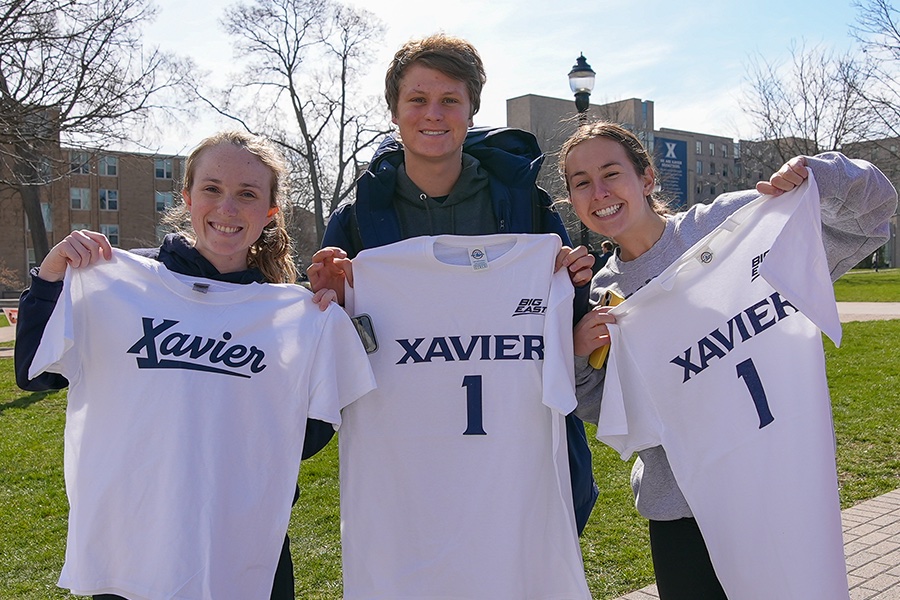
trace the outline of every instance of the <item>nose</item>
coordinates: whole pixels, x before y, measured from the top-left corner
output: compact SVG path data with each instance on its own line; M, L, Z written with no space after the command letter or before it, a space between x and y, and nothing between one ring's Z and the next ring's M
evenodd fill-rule
M602 200L609 196L610 194L608 187L601 181L599 181L593 185L593 194L595 199Z
M428 102L427 109L425 115L427 119L434 121L442 120L443 116L443 107L440 102Z
M224 194L218 205L218 211L225 216L233 216L237 214L238 210L238 202L234 195L229 193L230 194Z

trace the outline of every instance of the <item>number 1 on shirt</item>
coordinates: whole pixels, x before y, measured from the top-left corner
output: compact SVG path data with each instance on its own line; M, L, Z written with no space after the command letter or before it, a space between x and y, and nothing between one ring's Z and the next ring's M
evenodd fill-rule
M462 387L466 387L467 419L467 428L462 435L486 435L483 425L482 394L482 376L478 375L468 375L463 378Z
M756 407L760 422L759 427L761 429L775 420L771 412L768 403L767 397L758 373L752 359L748 359L736 365L737 374L738 378L743 379L750 393Z

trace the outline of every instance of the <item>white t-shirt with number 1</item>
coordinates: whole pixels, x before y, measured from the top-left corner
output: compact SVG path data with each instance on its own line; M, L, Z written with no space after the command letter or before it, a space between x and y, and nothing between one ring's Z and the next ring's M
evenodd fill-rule
M610 327L612 343L597 436L627 458L633 451L663 445L677 482L700 527L718 577L730 600L848 599L848 589L843 551L832 422L820 329L839 344L840 326L822 241L817 187L811 173L807 184L774 200L764 197L741 208L653 280L612 311L618 322Z
M342 543L345 598L440 599L498 598L543 600L591 598L586 585L572 505L564 416L575 408L572 354L572 286L564 269L554 274L555 259L561 243L555 235L499 235L470 237L420 237L361 252L354 260L354 287L346 305L352 314L369 313L380 349L370 356L379 388L343 409L340 435Z

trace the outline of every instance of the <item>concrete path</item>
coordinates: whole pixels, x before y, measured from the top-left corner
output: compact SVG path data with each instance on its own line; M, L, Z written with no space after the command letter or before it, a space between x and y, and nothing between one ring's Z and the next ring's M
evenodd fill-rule
M894 319L900 318L900 303L888 302L837 302L838 307L839 317L842 322Z
M847 565L851 600L900 600L900 488L842 511L844 549ZM655 584L621 597L616 600L658 600L658 596Z

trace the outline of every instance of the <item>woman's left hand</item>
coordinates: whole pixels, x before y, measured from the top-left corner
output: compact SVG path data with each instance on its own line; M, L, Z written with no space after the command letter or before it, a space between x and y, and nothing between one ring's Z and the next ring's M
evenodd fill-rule
M808 171L806 167L806 158L803 156L798 156L791 159L780 168L777 172L772 175L768 181L762 181L756 184L756 189L760 194L778 196L785 192L789 191L802 184L808 177Z

